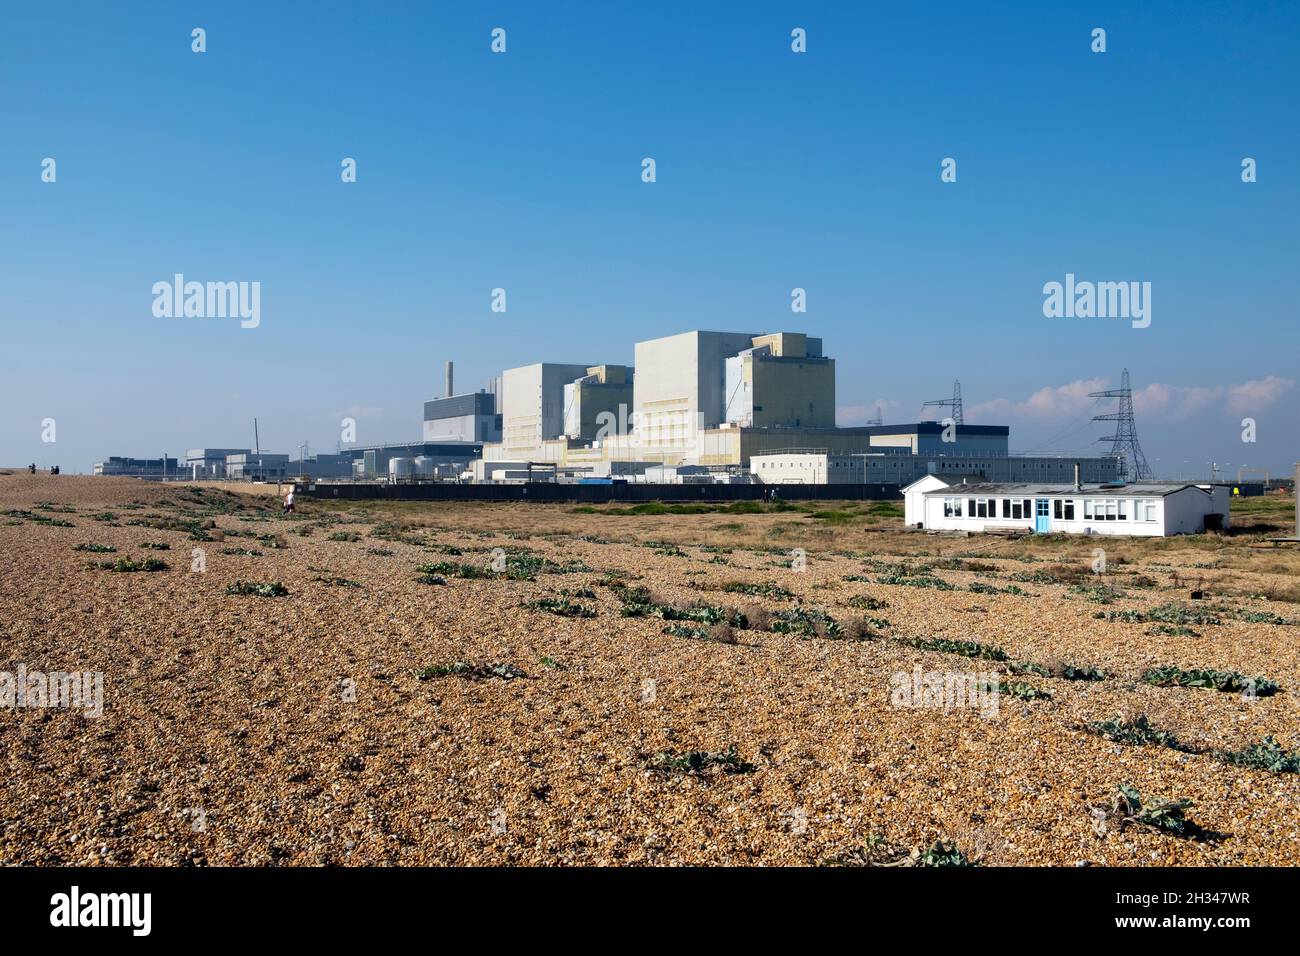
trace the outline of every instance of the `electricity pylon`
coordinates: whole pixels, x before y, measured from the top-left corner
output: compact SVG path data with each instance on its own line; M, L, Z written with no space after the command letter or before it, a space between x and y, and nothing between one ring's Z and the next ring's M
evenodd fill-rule
M1089 393L1089 397L1100 398L1119 398L1118 410L1113 413L1094 416L1093 421L1116 421L1116 429L1114 435L1102 437L1096 440L1111 442L1111 455L1119 459L1121 477L1128 477L1134 480L1150 480L1153 475L1140 446L1136 432L1132 395L1129 373L1125 367L1122 372L1120 388Z

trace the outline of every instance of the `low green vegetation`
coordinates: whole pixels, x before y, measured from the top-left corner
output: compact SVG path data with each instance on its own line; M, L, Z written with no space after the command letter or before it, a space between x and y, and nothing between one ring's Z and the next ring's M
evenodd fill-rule
M777 613L773 616L770 628L773 632L790 634L802 637L824 637L835 638L841 636L840 626L831 615L819 609L813 608L795 607Z
M900 642L919 649L954 654L972 658L1006 662L1010 658L1005 651L1000 648L971 641L945 639L947 638L901 638Z
M118 551L115 546L93 543L81 543L73 547L73 551L97 553L112 553Z
M1068 589L1070 593L1082 595L1090 602L1107 605L1112 604L1117 600L1126 597L1125 593L1121 590L1112 586L1103 584L1093 585L1075 584Z
M1038 689L1027 683L1014 681L1012 682L1000 682L997 686L997 693L1017 699L1026 700L1051 699L1052 695L1047 691Z
M1200 637L1201 633L1189 627L1183 625L1157 624L1149 628L1144 633L1150 636L1177 636Z
M765 597L777 599L793 599L794 593L789 590L772 582L753 584L735 581L731 581L722 585L720 590L729 593L735 593L758 597Z
M339 576L317 576L313 580L332 586L361 589L363 587L361 583L354 580Z
M1244 622L1277 625L1288 625L1293 623L1288 619L1269 611L1255 611L1243 610L1237 612L1238 619Z
M895 574L885 574L876 579L880 584L928 588L944 591L951 591L956 589L954 585L940 578L930 575L919 575L911 577Z
M423 576L440 576L469 579L479 579L492 577L493 573L485 567L458 562L441 561L421 564L416 567L416 571Z
M738 501L729 504L691 503L693 504L654 502L648 502L625 507L610 507L580 506L570 509L571 513L612 516L698 515L705 514L729 514L734 515L778 513L800 510L794 505L780 501L769 503L754 501Z
M1191 669L1185 670L1171 666L1149 668L1142 674L1141 681L1157 686L1170 686L1212 689L1223 692L1245 692L1258 696L1270 696L1280 691L1280 685L1265 677L1250 678L1238 672L1207 669Z
M594 608L563 597L555 598L547 597L524 602L522 606L531 610L542 611L564 617L585 618L594 618L598 615Z
M1250 745L1238 751L1223 752L1217 755L1226 762L1239 766L1263 770L1274 773L1300 773L1300 751L1286 751L1271 735L1265 737L1261 742Z
M1000 588L994 585L976 581L969 586L969 591L974 593L991 594L1008 594L1022 596L1033 596L1031 594L1013 583L1004 588Z
M113 561L98 562L95 566L104 570L121 573L140 572L158 572L167 570L168 566L164 561L152 558L137 561L126 556Z
M1193 752L1192 748L1183 745L1172 732L1159 730L1152 726L1147 716L1143 714L1132 721L1125 721L1118 717L1111 720L1090 722L1084 725L1087 731L1111 741L1132 746L1145 746L1152 745L1164 747L1183 752Z
M1066 664L1061 666L1059 670L1054 675L1066 680L1096 682L1104 680L1107 676L1101 669L1094 667L1083 667Z
M1221 623L1221 619L1215 612L1214 607L1188 605L1170 601L1144 610L1100 611L1095 614L1094 618L1112 621L1116 620L1131 623L1161 623L1178 626L1203 625L1216 625Z
M1117 808L1122 815L1122 822L1147 826L1180 838L1199 840L1208 840L1215 836L1202 828L1186 816L1186 811L1193 806L1192 801L1185 799L1168 799L1156 800L1144 806L1138 790L1130 784L1121 784L1116 799Z
M955 845L949 845L940 841L923 851L913 851L911 857L912 865L920 867L970 867L978 865L967 858L963 852Z
M738 628L745 628L748 623L744 615L738 611L711 605L701 602L683 605L655 602L646 588L617 587L615 592L622 603L621 615L625 617L655 616L667 621L684 621L707 625L726 623Z
M449 664L426 667L416 673L417 679L423 681L446 676L457 676L473 680L498 679L508 681L527 677L526 673L514 665L507 663L474 663L457 661Z
M668 751L658 753L648 764L648 768L657 772L669 774L685 774L700 775L712 768L718 768L726 774L750 774L756 769L754 765L742 759L737 752L735 745L731 745L724 751L717 752L701 751L691 751L683 753Z
M239 580L226 588L226 595L254 596L268 598L284 597L289 594L288 589L281 582L246 582Z

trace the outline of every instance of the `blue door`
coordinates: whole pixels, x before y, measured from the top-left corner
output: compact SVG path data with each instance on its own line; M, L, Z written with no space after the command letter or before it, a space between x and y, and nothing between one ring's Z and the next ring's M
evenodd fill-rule
M1038 533L1046 533L1050 532L1050 510L1049 499L1039 498L1035 500L1035 531Z

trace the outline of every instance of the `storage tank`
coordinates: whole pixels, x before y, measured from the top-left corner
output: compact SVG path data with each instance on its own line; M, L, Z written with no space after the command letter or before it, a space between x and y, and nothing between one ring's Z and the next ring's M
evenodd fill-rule
M436 474L435 461L432 457L426 456L418 456L414 458L414 476L422 478L433 478Z
M389 459L389 480L396 480L409 478L413 476L414 470L412 459L405 457L394 457Z

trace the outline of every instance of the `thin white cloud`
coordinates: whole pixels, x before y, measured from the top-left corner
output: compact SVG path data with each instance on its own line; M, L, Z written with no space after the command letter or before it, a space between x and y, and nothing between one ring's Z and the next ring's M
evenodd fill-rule
M333 414L332 418L339 419L346 417L356 419L381 418L383 415L383 410L378 407L353 405L346 408Z
M1058 387L1043 387L1022 401L1000 398L976 404L965 409L965 419L974 422L996 423L1000 420L1015 419L1042 421L1064 418L1080 414L1096 402L1088 396L1090 392L1102 390L1108 387L1106 379L1078 380Z
M886 423L899 422L904 405L901 401L879 398L869 404L841 406L836 409L836 423L838 427L854 427L862 425L868 420L873 419L880 413Z
M1188 386L1152 383L1135 390L1133 394L1135 414L1140 421L1171 423L1185 421L1209 414L1237 414L1263 411L1279 401L1296 383L1292 379L1270 375L1264 378L1237 384L1214 386ZM1019 420L1029 422L1063 420L1082 415L1097 401L1088 397L1090 392L1106 390L1112 384L1101 378L1075 381L1061 386L1041 388L1023 400L1000 398L977 404L966 409L965 418L971 422L1000 423ZM1103 401L1103 405L1114 407L1114 401Z
M1228 393L1227 410L1232 413L1246 413L1273 405L1288 391L1296 385L1293 379L1270 375L1263 379L1250 381L1242 384L1229 386Z

